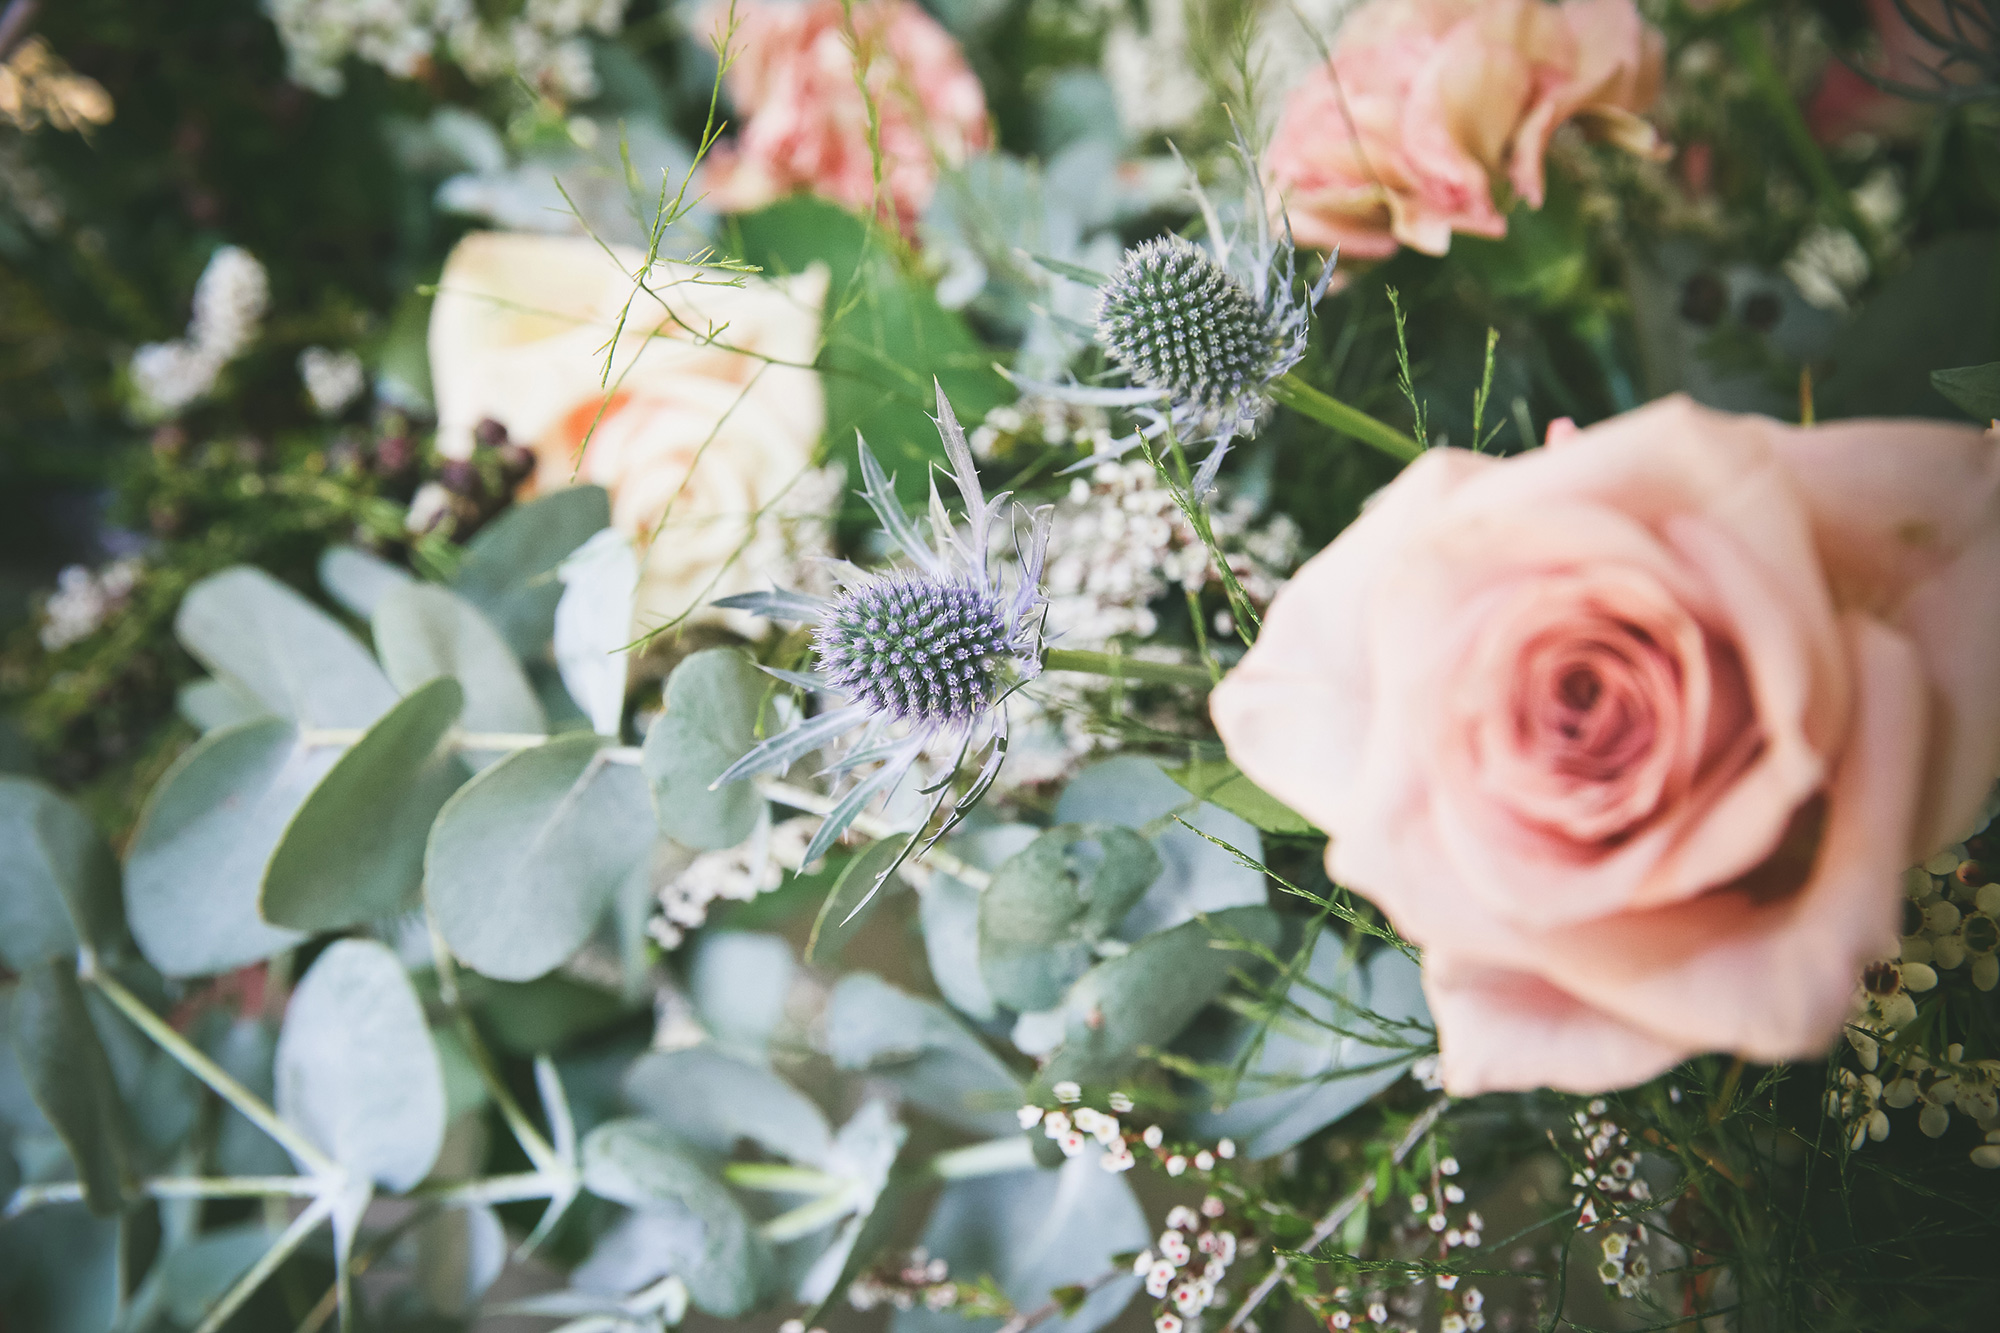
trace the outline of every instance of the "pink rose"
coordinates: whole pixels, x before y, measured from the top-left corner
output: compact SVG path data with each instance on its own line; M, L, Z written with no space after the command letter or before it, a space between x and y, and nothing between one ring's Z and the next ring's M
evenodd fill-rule
M2000 440L1968 427L1914 421L1853 421L1804 429L1706 410L1676 396L1506 460L1441 448L1418 460L1277 597L1256 646L1215 692L1212 714L1232 756L1248 775L1330 833L1329 873L1370 896L1425 953L1425 989L1439 1026L1446 1086L1459 1094L1547 1085L1580 1093L1641 1082L1696 1052L1723 1049L1765 1062L1818 1054L1842 1026L1860 965L1894 947L1902 868L1965 830L2000 765Z
M1536 208L1544 198L1543 161L1549 139L1562 124L1580 119L1627 148L1649 153L1657 147L1651 127L1638 117L1657 96L1663 57L1663 39L1642 21L1630 0L1570 0L1555 6L1536 0L1371 0L1342 25L1329 63L1314 71L1288 96L1270 147L1267 173L1300 241L1362 258L1386 257L1402 244L1433 254L1446 253L1452 232L1494 237L1505 234L1505 218L1492 189L1501 180Z
M989 145L989 125L982 89L951 35L910 0L861 0L848 8L841 0L738 5L737 59L727 75L727 90L744 122L737 139L713 149L707 163L708 202L728 212L754 209L802 188L859 211L874 205L908 234L935 192L941 163L955 167ZM875 160L869 137L869 102L876 108L885 198L877 199ZM865 71L866 96L856 80L857 66Z

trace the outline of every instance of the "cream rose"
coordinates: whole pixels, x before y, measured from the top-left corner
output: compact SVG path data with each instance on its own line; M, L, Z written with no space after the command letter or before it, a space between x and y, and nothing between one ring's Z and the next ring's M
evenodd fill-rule
M824 400L813 361L827 280L821 268L781 281L750 278L733 288L683 265L658 263L625 321L608 389L604 384L605 347L633 288L641 254L614 246L615 262L594 240L543 235L480 233L462 240L446 263L428 334L442 453L469 456L478 422L491 417L537 454L536 488L549 489L579 482L602 485L611 493L613 523L644 548L636 625L652 629L718 597L762 587L790 573L788 524L812 524L837 499L812 461L824 426Z
M1965 830L2000 767L2000 445L1972 428L1925 422L1855 421L1804 429L1707 410L1674 397L1507 460L1437 449L1415 463L1277 597L1257 644L1215 693L1213 717L1239 766L1330 834L1329 873L1370 896L1425 953L1425 990L1439 1027L1446 1087L1460 1094L1546 1085L1582 1093L1643 1081L1696 1052L1725 1049L1762 1062L1817 1055L1840 1029L1860 965L1894 947L1902 868Z

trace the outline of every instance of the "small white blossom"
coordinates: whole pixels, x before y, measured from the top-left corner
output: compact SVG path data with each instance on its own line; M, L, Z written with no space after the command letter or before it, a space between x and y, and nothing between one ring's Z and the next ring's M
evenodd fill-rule
M95 633L128 599L143 565L135 556L111 563L96 573L80 565L67 566L58 575L56 588L44 604L39 639L45 651L56 652Z
M316 411L324 417L335 417L358 398L366 388L366 374L361 358L350 350L337 350L314 346L301 351L297 370Z

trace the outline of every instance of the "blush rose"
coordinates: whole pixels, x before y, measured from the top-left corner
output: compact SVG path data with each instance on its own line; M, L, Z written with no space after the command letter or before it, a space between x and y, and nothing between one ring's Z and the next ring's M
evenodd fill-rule
M1342 24L1328 62L1314 71L1287 97L1267 155L1267 176L1300 242L1361 258L1386 257L1403 244L1430 254L1445 254L1454 232L1490 237L1505 235L1506 223L1493 186L1505 181L1516 196L1539 208L1544 198L1544 161L1548 142L1560 126L1576 119L1635 152L1652 153L1659 145L1643 115L1658 95L1665 45L1627 0L1371 0Z
M1329 873L1369 896L1425 954L1425 989L1439 1027L1445 1085L1458 1094L1546 1085L1582 1093L1641 1082L1696 1052L1725 1049L1762 1062L1817 1055L1840 1030L1860 966L1894 947L1901 869L1964 830L2000 764L2000 441L1973 428L1918 421L1853 421L1807 428L1710 411L1677 396L1504 460L1445 448L1423 455L1277 597L1255 646L1215 692L1212 714L1231 755L1249 776L1330 833Z
M808 190L860 212L874 206L910 234L935 192L941 164L955 167L990 145L990 131L982 88L950 33L910 0L805 0L801 3L760 2L735 8L740 22L733 47L740 53L727 74L727 90L744 120L741 134L711 150L705 173L709 204L726 211L753 210L795 190ZM876 147L881 156L882 198L877 195ZM711 11L718 27L727 6Z

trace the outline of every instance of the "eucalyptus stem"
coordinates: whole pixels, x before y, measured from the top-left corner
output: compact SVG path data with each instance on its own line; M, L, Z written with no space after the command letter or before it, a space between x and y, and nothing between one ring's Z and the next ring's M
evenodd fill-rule
M207 1312L195 1333L216 1333L248 1299L334 1210L333 1193L323 1194L297 1216L276 1241Z
M98 988L130 1020L168 1054L299 1160L313 1175L336 1180L345 1177L345 1171L296 1128L281 1118L273 1109L183 1037L113 977L93 964L86 969L83 978Z
M1096 651L1050 648L1044 654L1044 667L1049 670L1061 670L1159 684L1180 685L1206 692L1215 684L1208 670L1202 667L1140 660L1122 655Z
M1275 401L1405 463L1415 460L1424 450L1417 440L1363 412L1311 386L1290 371L1270 382L1269 388Z
M143 1195L157 1199L183 1199L305 1197L316 1195L325 1187L322 1182L306 1176L265 1176L257 1177L159 1177L138 1181L134 1188ZM64 1181L21 1186L0 1212L0 1218L10 1218L39 1206L82 1201L84 1195L79 1181Z

